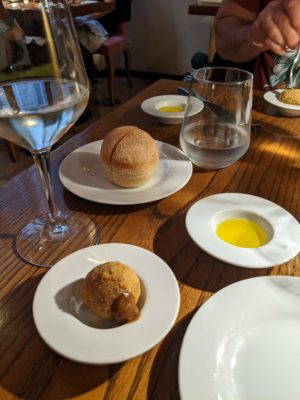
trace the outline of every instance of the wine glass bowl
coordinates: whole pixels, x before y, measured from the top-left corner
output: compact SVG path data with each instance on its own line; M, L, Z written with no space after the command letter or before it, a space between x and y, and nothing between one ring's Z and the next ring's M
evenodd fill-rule
M78 249L98 243L98 229L94 222L85 215L69 211L58 211L55 203L50 170L50 149L73 125L85 109L89 96L89 86L69 7L66 0L44 0L36 2L27 2L17 1L13 3L4 2L0 4L0 136L30 151L40 174L49 207L49 212L28 222L18 235L16 241L17 252L26 261L38 266L50 266L66 255Z

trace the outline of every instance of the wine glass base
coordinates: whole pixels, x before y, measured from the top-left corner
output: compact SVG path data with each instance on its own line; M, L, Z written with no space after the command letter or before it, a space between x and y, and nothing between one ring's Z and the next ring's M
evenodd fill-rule
M26 224L16 238L16 249L21 258L27 262L36 266L50 267L63 258L77 250L99 243L99 231L98 227L89 217L84 214L67 211L57 211L57 219L58 223L52 224L50 218L50 214L45 214L33 220Z

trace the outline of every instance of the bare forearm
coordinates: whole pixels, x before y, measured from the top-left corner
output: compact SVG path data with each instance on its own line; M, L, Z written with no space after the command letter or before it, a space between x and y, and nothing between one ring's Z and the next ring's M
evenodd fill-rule
M252 22L248 21L242 21L238 20L234 17L227 17L216 22L216 48L219 55L224 59L230 60L234 62L245 62L257 57L264 48L260 48L255 45L250 38L250 34Z
M300 33L300 0L275 0L271 1L264 7L262 11L258 9L251 11L241 6L234 0L223 0L216 17L216 44L217 50L222 58L231 60L237 62L243 62L251 60L261 53L269 50L278 55L284 55L286 51L286 47L293 49L298 45Z

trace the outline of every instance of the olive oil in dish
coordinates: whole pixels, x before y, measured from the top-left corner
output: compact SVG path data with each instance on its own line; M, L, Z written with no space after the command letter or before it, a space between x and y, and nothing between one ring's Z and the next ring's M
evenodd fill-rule
M256 248L262 246L268 242L268 237L266 232L261 225L254 221L246 218L232 218L234 219L229 219L222 222L217 226L216 233L218 237L227 243L235 246L247 248Z

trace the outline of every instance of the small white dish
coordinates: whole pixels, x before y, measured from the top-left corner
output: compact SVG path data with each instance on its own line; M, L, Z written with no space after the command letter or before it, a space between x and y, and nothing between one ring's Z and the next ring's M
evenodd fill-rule
M194 204L188 211L186 217L186 223L187 231L196 244L210 255L227 263L242 267L255 268L265 268L284 263L296 256L300 250L300 226L298 222L291 214L281 207L270 201L256 196L238 193L222 193L204 198ZM267 234L269 240L265 245L254 248L247 248L234 246L227 243L218 237L216 233L216 229L219 223L227 219L233 218L246 218L251 219L263 227Z
M158 166L154 174L146 184L137 188L122 188L113 184L109 181L101 164L100 157L100 151L103 141L103 139L80 147L68 155L63 161L59 170L59 176L62 183L69 191L82 198L96 202L106 204L130 205L137 204L141 204L161 199L170 195L181 189L189 180L192 174L193 169L192 164L186 155L179 149L166 143L157 141L160 158Z
M279 94L283 92L285 90L283 89L276 89L278 90L269 91L265 93L264 94L264 99L269 103L276 107L279 112L284 115L289 116L300 116L300 105L294 105L288 104L283 102L278 99Z
M150 98L144 101L141 105L142 110L146 113L159 119L159 121L165 124L177 124L181 122L184 116L188 97L181 95L163 95ZM199 99L192 96L190 104L190 109L188 115L192 116L198 113L202 110L204 106L203 102ZM159 111L163 107L178 107L183 110L179 112L169 112Z
M300 367L300 277L278 276L264 276L244 280L228 286L214 294L206 303L199 308L188 327L182 343L179 361L179 384L181 400L201 399L210 400L259 400L298 400L300 391L299 371Z
M37 330L47 345L59 354L74 361L90 364L108 364L121 362L146 352L164 338L174 324L179 310L180 300L180 293L176 278L171 270L165 262L152 252L136 246L118 243L111 243L94 246L80 250L68 256L59 262L46 273L39 284L33 299L33 316ZM108 261L120 261L130 266L138 275L142 284L142 294L139 303L141 314L137 321L120 326L106 324L104 320L95 316L81 303L79 292L80 282L93 267Z

